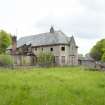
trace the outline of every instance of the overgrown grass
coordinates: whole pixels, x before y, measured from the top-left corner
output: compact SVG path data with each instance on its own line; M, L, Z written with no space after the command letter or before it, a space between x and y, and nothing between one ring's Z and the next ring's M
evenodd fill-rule
M1 69L0 72L0 105L105 105L105 74L104 72L92 71L86 71L82 68L78 67L71 67L73 68L67 67L63 67L61 68L38 68L27 70L17 70Z

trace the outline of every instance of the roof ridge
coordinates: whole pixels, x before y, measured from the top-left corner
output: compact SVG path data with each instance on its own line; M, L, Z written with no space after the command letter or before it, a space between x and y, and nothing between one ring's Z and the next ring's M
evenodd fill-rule
M24 36L18 39L30 37L41 35L42 35L50 33L51 32L46 32L42 33L31 35ZM61 30L57 30L59 31L56 31L53 33L57 32L61 32L65 35Z

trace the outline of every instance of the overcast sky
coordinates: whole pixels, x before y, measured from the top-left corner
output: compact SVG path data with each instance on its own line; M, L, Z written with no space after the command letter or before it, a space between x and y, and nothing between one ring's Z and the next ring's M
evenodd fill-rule
M53 25L56 31L57 30L61 30L66 34L69 36L74 35L76 41L78 46L79 46L79 53L83 53L84 54L89 52L91 48L96 42L102 38L105 38L105 0L0 0L0 29L3 29L11 33L12 34L16 34L18 37L19 38L23 36L27 36L28 35L41 33L46 32L48 32L51 25Z

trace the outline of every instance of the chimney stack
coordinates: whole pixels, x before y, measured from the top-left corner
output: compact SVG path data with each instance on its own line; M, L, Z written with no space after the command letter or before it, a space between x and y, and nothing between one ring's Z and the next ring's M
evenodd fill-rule
M54 33L54 29L53 26L51 26L50 31L50 33Z
M16 54L17 42L17 37L16 36L12 36L12 53L13 55Z

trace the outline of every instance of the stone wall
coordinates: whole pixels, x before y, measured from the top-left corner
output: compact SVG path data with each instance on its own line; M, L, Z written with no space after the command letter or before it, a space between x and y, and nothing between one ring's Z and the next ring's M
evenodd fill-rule
M34 64L33 60L33 56L23 55L15 55L13 56L12 56L14 64L17 65L23 66L26 65L33 65Z
M79 65L85 66L91 68L96 68L96 66L95 61L89 60L79 60Z
M32 49L35 55L38 56L39 53L42 52L52 52L54 54L55 58L55 60L58 60L55 62L59 65L78 65L78 51L75 45L70 46L68 45L53 45L51 46L36 47L35 49L35 47ZM65 51L60 50L62 49L60 48L65 47ZM53 51L51 51L51 48L53 48Z

